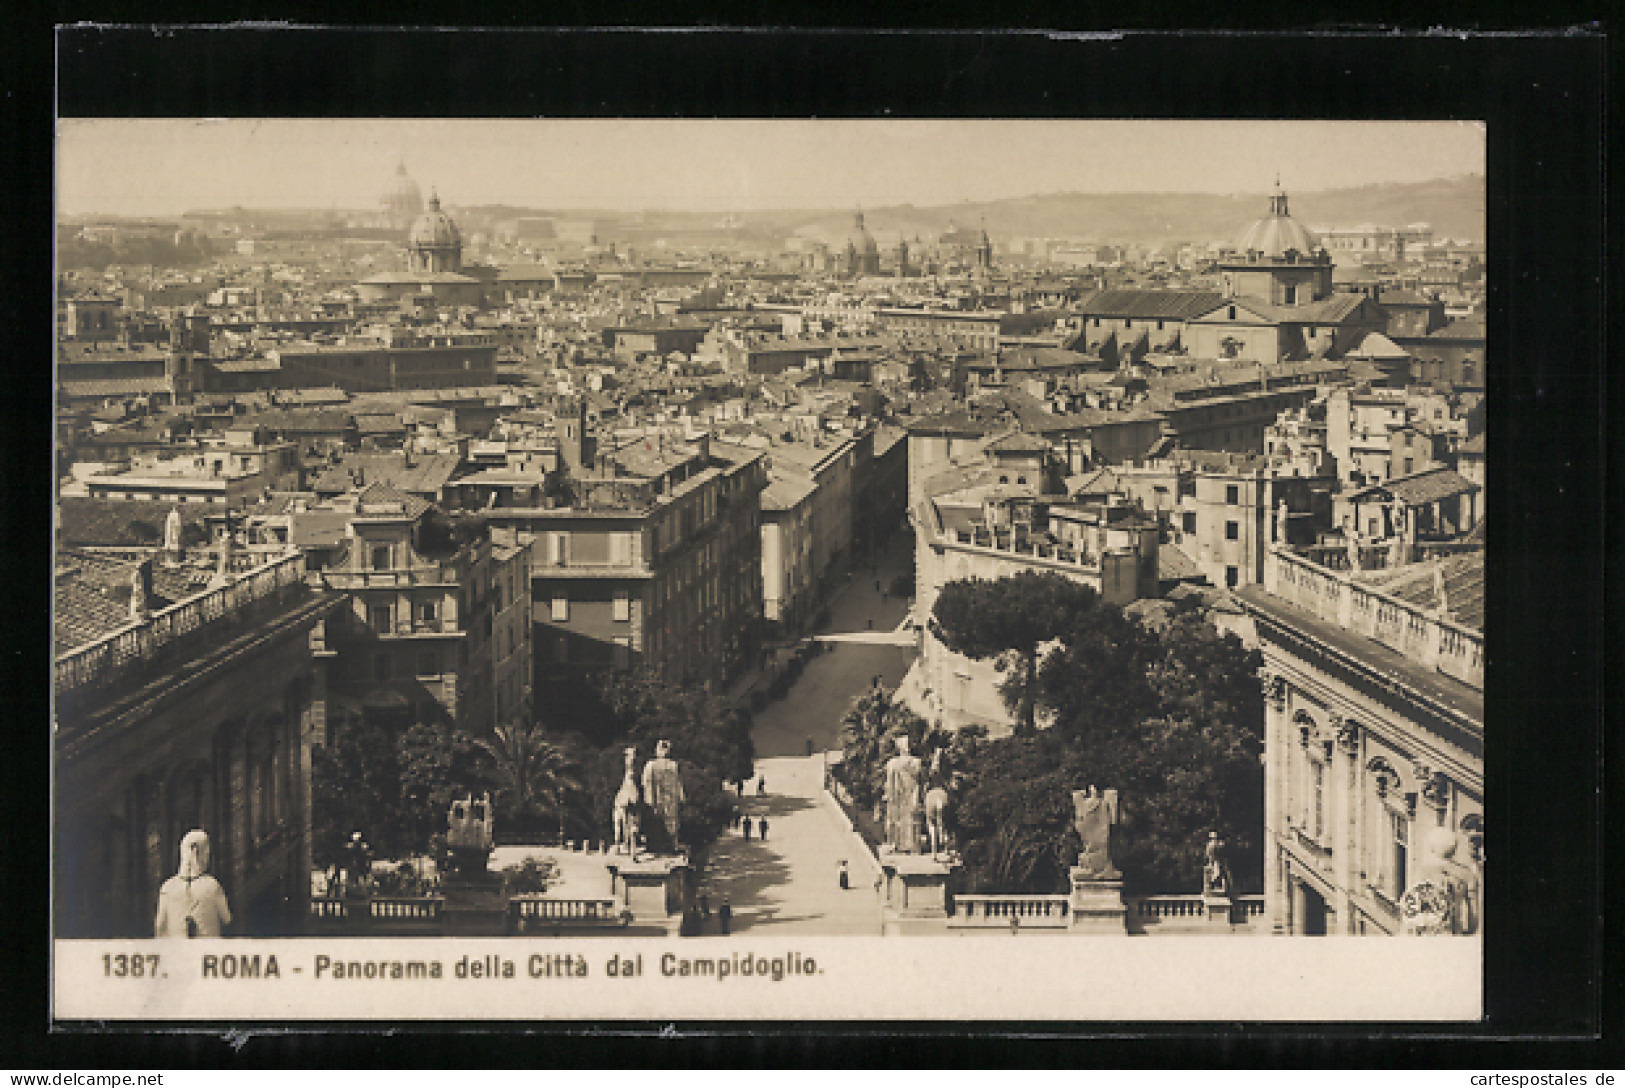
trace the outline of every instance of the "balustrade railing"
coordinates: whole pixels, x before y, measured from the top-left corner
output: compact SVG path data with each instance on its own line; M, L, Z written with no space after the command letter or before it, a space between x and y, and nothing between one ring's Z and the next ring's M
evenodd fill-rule
M444 903L443 897L375 897L370 900L369 914L372 919L378 921L417 921L432 922L440 920Z
M242 612L258 602L276 597L292 587L303 585L306 557L300 551L238 575L225 586L208 589L57 657L53 674L58 697L91 687L107 685L138 666L153 661L204 628Z
M551 922L624 924L627 916L615 899L556 899L538 895L520 895L510 898L510 909L517 919L524 922Z
M1316 562L1310 556L1276 548L1270 550L1265 566L1264 590L1344 630L1364 635L1421 664L1428 665L1471 686L1482 688L1482 633L1367 586L1351 581L1348 572L1331 569Z
M1125 896L1125 903L1136 926L1204 922L1208 920L1207 903L1200 894L1182 895ZM1263 917L1266 908L1263 895L1240 895L1231 900L1229 921L1233 924L1248 924Z
M1013 925L1022 928L1066 928L1069 924L1070 901L1067 895L1015 894L972 894L953 896L954 911L948 922L949 927L1009 927Z

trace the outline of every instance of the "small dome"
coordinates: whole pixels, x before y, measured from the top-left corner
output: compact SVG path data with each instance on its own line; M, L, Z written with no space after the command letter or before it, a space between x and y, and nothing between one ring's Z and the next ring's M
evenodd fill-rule
M426 212L412 224L409 235L409 242L412 246L425 247L448 247L461 245L460 232L451 217L442 211L437 195L432 195Z
M1286 194L1278 188L1270 200L1269 214L1255 221L1240 238L1237 248L1244 254L1256 254L1268 259L1283 259L1289 250L1305 258L1310 257L1320 246L1319 240L1288 215Z
M402 162L398 166L391 186L382 197L380 203L387 214L403 218L420 214L423 208L423 202L420 190L415 181L407 174L405 166Z

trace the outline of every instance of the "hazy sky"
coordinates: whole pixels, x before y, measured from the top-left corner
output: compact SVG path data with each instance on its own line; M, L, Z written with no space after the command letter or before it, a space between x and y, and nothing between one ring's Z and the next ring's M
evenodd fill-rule
M1260 192L1279 178L1289 193L1484 172L1484 127L1473 122L816 121L61 120L58 127L58 200L60 214L174 215L191 209L230 207L375 208L401 160L427 196L433 186L448 205L502 203L544 208L728 210L946 204L1067 191Z

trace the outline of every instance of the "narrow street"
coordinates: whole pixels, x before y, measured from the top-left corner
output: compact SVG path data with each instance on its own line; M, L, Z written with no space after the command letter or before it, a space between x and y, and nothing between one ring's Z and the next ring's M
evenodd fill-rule
M755 714L753 731L757 770L768 792L758 797L749 783L741 806L754 822L765 816L770 828L765 842L755 833L747 843L738 829L725 832L712 848L703 889L714 911L725 897L733 912L733 932L780 926L798 933L867 935L879 932L879 905L869 868L855 853L858 846L820 799L825 752L839 748L839 721L851 701L879 676L884 686L896 686L915 655L913 647L866 640L897 630L906 617L908 603L887 593L894 576L912 571L912 537L905 531L892 536L875 570L860 565L829 602L832 622L826 634L854 638L822 643L824 651L811 659L788 694ZM838 886L838 866L843 858L850 863L851 889L843 891Z

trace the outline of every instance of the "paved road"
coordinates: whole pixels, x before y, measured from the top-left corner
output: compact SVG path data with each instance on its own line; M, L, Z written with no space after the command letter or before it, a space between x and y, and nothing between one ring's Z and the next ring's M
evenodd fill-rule
M911 537L899 532L874 572L861 567L831 600L831 633L866 636L824 643L824 652L810 659L790 692L754 715L753 735L759 772L768 794L759 798L748 784L743 806L753 820L765 815L771 828L767 839L745 841L737 830L726 832L711 849L704 889L714 912L725 895L733 912L735 933L761 928L813 934L878 934L879 905L868 869L855 853L858 846L820 800L824 750L838 748L839 720L852 700L879 675L886 686L896 687L916 653L911 644L895 645L882 640L904 620L908 603L885 592L896 573L912 569ZM843 892L838 885L838 862L849 860L852 888ZM812 740L814 755L806 756L807 741Z
M728 831L712 846L703 893L708 895L713 913L726 896L733 912L733 933L769 929L816 935L877 935L880 931L879 903L863 863L855 854L855 844L818 800L822 771L820 757L784 756L757 760L770 792L765 798L749 794L742 804L754 823L765 815L771 829L765 842L755 833L747 843L738 830ZM853 887L844 891L838 887L838 863L849 860Z

